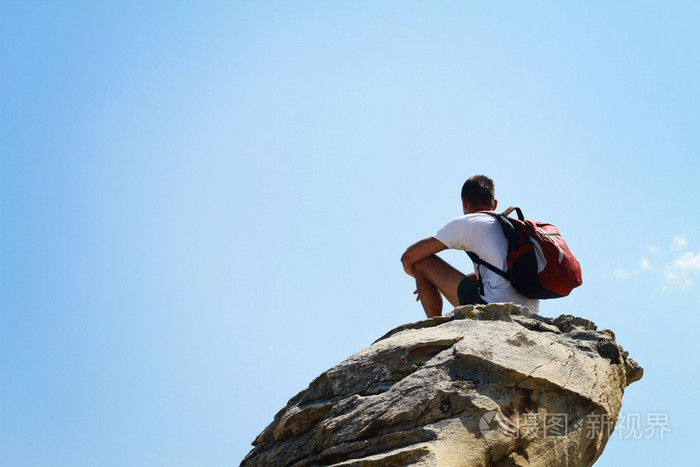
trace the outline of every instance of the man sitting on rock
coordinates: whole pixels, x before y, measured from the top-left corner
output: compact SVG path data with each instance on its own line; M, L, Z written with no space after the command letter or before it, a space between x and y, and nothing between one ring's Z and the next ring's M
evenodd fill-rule
M442 295L454 306L500 302L511 302L527 306L534 313L539 312L539 300L528 298L516 291L509 281L485 267L479 268L474 264L475 272L465 276L435 254L448 248L469 251L474 253L483 260L502 270L506 270L507 242L497 218L483 212L494 211L497 206L494 184L490 178L482 175L477 175L469 178L463 185L461 195L464 215L451 221L431 237L423 239L412 245L406 250L401 259L405 272L416 279L416 294L422 305L428 318L442 315ZM480 293L476 273L480 275L484 291Z

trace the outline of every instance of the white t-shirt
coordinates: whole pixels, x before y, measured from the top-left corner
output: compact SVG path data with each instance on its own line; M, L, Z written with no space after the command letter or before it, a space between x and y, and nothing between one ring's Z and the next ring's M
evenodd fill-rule
M506 272L507 241L498 220L489 214L481 213L474 213L455 218L436 233L433 237L452 249L471 251L487 262ZM511 302L526 306L534 313L539 313L539 300L526 297L515 290L509 281L484 266L477 268L474 264L474 270L481 279L484 286L484 293L482 297L487 303L502 302Z

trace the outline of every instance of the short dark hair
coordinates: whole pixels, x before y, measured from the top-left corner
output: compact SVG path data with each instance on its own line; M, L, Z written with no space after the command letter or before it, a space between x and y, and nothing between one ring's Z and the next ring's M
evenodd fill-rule
M492 206L495 199L495 186L493 180L483 175L475 175L467 179L462 188L461 195L462 199L466 200L469 204L478 205Z

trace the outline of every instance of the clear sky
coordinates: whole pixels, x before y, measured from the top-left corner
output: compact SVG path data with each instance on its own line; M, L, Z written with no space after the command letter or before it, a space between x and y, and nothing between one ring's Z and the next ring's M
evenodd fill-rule
M615 331L618 342L647 370L644 379L627 388L621 413L630 421L639 416L638 430L616 431L597 465L679 465L698 438L698 326L700 322L700 167L699 2L632 1L408 1L50 2L1 0L0 19L0 464L4 466L236 466L275 413L313 378L398 325L424 317L398 259L408 245L431 234L461 212L459 190L467 176L482 173L495 179L500 206L519 205L527 217L556 223L583 266L584 285L567 298L542 303L541 315L576 314ZM471 267L466 255L448 251L442 256L466 272Z

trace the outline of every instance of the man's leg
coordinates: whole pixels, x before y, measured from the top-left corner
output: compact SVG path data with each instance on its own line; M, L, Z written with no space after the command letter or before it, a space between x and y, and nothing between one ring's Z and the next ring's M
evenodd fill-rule
M442 299L441 294L455 307L459 306L458 287L461 281L467 277L437 256L433 255L415 263L414 274L416 281L418 296L428 318L442 315Z

